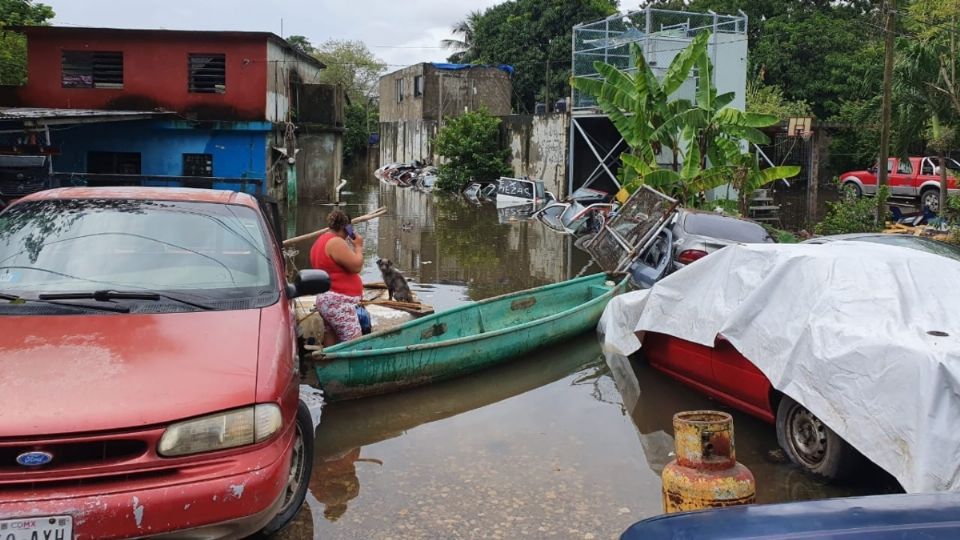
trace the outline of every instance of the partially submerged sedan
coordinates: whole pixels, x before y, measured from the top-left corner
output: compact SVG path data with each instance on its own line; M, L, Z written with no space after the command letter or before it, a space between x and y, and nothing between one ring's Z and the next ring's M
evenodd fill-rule
M326 291L330 281L324 272L305 271L295 286L285 283L281 250L258 201L248 195L221 191L166 188L68 188L38 193L17 201L0 214L0 464L0 536L5 540L44 538L100 539L151 536L229 538L276 531L292 519L304 500L312 464L313 425L309 411L299 399L299 367L289 298Z
M865 457L892 475L909 492L960 490L960 438L953 428L960 415L960 323L955 316L960 294L952 282L960 271L959 261L915 249L853 241L812 245L737 245L728 247L659 281L652 289L619 296L610 302L600 323L608 350L625 355L640 349L652 366L725 404L775 424L778 441L790 459L806 471L832 479L853 474Z

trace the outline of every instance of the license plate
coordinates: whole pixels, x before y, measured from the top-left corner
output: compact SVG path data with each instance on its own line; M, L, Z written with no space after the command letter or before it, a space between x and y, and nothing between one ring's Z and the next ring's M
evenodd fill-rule
M0 540L72 540L72 516L46 516L40 517L23 518L0 520Z

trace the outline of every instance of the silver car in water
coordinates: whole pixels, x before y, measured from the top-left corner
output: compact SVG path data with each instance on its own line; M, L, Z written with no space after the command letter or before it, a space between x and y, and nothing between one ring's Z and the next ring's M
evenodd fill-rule
M672 249L674 270L679 269L711 253L731 244L776 243L764 227L755 222L712 212L704 212L685 209L679 209L671 226L673 244Z

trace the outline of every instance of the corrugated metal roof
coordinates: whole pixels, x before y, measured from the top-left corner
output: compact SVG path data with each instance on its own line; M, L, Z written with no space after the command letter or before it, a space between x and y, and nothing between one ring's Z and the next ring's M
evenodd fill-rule
M103 122L142 119L175 115L170 111L139 111L117 110L42 108L0 107L0 121L30 121L41 124L58 123L70 123Z

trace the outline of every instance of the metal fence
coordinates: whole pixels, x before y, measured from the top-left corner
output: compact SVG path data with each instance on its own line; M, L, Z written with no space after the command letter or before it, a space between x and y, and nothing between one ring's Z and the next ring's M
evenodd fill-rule
M574 77L600 78L593 63L600 61L626 71L635 71L631 45L638 44L646 59L658 77L663 75L673 58L700 32L711 32L715 37L719 34L747 34L748 17L741 11L739 15L724 15L655 9L649 8L615 15L602 20L575 26L573 30L572 47L572 73ZM573 110L591 110L597 106L593 98L573 90ZM717 39L712 39L709 50L716 66ZM695 87L691 82L689 92Z

